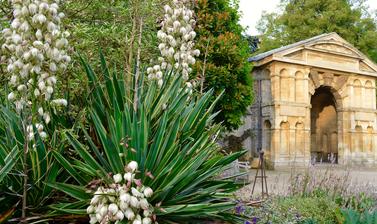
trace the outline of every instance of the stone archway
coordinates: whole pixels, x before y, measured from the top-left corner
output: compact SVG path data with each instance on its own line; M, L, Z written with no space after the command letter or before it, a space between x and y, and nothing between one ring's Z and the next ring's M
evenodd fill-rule
M254 94L262 97L262 105L256 103L250 107L248 116L246 120L250 121L245 128L250 128L254 136L258 134L263 126L263 121L269 120L271 124L265 124L262 138L272 139L264 143L265 148L270 147L271 155L266 157L275 166L282 166L294 164L307 165L310 161L312 156L317 155L317 161L331 161L344 165L358 164L363 165L377 165L377 108L376 103L377 65L346 41L335 33L321 35L257 55L248 60L254 64L253 78L263 84L262 88ZM262 140L250 138L250 152L256 152ZM331 154L335 155L329 160ZM271 132L266 131L271 127Z
M323 86L317 88L311 98L311 106L312 106L310 114L311 114L311 152L312 158L315 158L317 162L337 162L338 150L338 125L337 123L338 119L336 99L332 91L331 87Z

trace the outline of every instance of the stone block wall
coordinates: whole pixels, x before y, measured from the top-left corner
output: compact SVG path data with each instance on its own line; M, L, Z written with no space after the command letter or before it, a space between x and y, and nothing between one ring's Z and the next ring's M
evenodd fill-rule
M377 136L375 131L377 119L376 113L375 78L371 77L360 77L354 74L333 73L304 66L276 62L254 70L253 74L255 85L255 94L256 98L261 94L261 104L257 101L251 106L245 119L245 125L236 132L239 137L247 130L250 134L243 142L244 148L249 149L249 157L257 156L258 140L258 126L259 106L262 111L261 127L262 139L262 148L265 152L267 158L274 166L301 165L306 165L316 157L318 161L327 161L331 155L337 156L337 162L341 164L360 164L368 166L377 165ZM321 89L327 93L322 96L322 101L318 103L313 102ZM261 89L258 93L258 82L261 82ZM329 102L332 96L334 103ZM321 103L327 104L322 107Z

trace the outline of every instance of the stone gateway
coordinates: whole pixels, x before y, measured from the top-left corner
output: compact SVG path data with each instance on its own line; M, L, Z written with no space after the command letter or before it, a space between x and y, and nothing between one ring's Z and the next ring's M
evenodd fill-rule
M352 164L360 164L368 166L377 166L377 142L375 129L377 128L376 92L377 66L362 53L335 33L321 35L249 58L254 65L253 75L255 82L255 103L250 108L243 127L238 130L236 134L241 135L247 129L251 134L243 143L244 147L250 150L250 156L255 156L258 150L263 150L273 166L298 164L305 165L312 161L332 162L345 165Z

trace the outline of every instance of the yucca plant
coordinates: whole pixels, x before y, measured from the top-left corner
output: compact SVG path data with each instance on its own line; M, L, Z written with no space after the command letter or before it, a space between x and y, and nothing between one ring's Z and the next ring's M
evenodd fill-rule
M5 221L17 223L24 221L30 222L43 219L48 205L57 199L52 187L45 184L45 182L62 181L70 177L64 174L64 171L52 155L51 148L56 152L63 152L66 145L61 140L59 131L53 131L58 125L58 119L51 123L48 131L51 133L50 137L47 142L43 142L36 131L35 143L35 147L29 149L26 161L23 156L25 138L22 129L22 122L20 116L7 106L1 106L0 109L0 206L0 223ZM23 220L19 219L21 211L24 177L23 168L26 163L28 168L27 193L27 212L28 216L27 220Z
M62 113L58 116L51 111L53 119L45 129L49 133L49 137L46 141L42 141L36 130L35 133L35 147L29 149L28 155L25 161L23 155L25 143L25 134L23 133L21 117L15 111L11 103L2 96L0 102L2 103L0 107L0 208L0 223L15 223L26 222L31 223L51 220L51 217L46 216L48 205L58 201L58 196L51 186L46 185L46 182L64 181L69 181L70 177L55 159L51 149L55 152L63 153L67 147L67 142L62 139L61 130L68 128L72 128L75 124L68 119L65 113ZM23 191L23 182L24 175L23 168L25 164L28 168L27 193L27 219L21 220L21 207Z
M216 141L222 125L213 123L213 119L217 115L213 111L215 103L211 103L212 90L201 96L194 97L189 94L178 74L171 72L164 77L170 77L160 89L155 82L144 82L142 74L138 90L139 100L134 108L134 92L126 86L124 76L115 72L110 72L102 55L101 57L103 77L96 76L90 66L83 60L83 65L86 71L92 91L89 100L90 108L89 112L95 134L90 134L84 126L82 130L85 140L79 141L70 131L65 134L77 154L75 158L65 158L58 152L54 153L56 158L75 180L73 184L59 183L49 183L54 187L69 195L66 203L61 203L51 206L58 211L86 215L86 210L93 195L92 189L111 181L111 175L124 172L125 167L129 161L137 161L140 171L137 175L141 182L155 191L149 202L154 206L154 212L159 223L196 223L207 220L222 220L230 222L236 222L242 219L231 212L236 204L232 193L241 186L230 179L222 179L217 176L242 154L242 152L226 156L220 153L220 149ZM99 78L104 78L104 85L99 82Z
M63 29L62 19L65 15L59 9L59 0L31 0L27 1L9 1L9 7L5 10L14 16L2 18L7 23L1 33L1 77L6 83L7 108L0 108L2 129L3 134L0 139L0 204L0 216L9 216L15 212L11 221L26 223L35 218L40 218L53 194L53 189L45 184L62 177L62 170L56 162L50 151L52 147L58 151L63 151L64 145L60 138L58 127L51 122L52 113L59 111L69 103L66 99L56 98L64 94L59 92L58 80L64 77L65 71L71 60L68 40L69 32ZM60 118L65 116L61 113L57 113ZM17 48L17 53L13 50Z

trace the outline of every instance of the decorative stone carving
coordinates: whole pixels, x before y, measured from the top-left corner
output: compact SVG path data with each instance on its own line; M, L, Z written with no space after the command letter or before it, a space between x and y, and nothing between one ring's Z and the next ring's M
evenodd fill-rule
M343 88L347 82L349 77L350 76L342 75L339 77L338 77L336 82L333 86L336 91L337 91Z
M320 87L321 83L320 85L320 76L318 72L316 71L311 71L310 74L310 78L312 81L315 88L315 89L319 87Z
M334 52L351 55L358 56L358 55L353 52L353 51L348 48L338 44L329 42L328 43L324 43L318 44L313 45L314 49L315 48L326 50L333 52Z
M332 86L332 83L334 79L334 75L331 73L324 73L323 75L322 73L323 83L325 86Z

